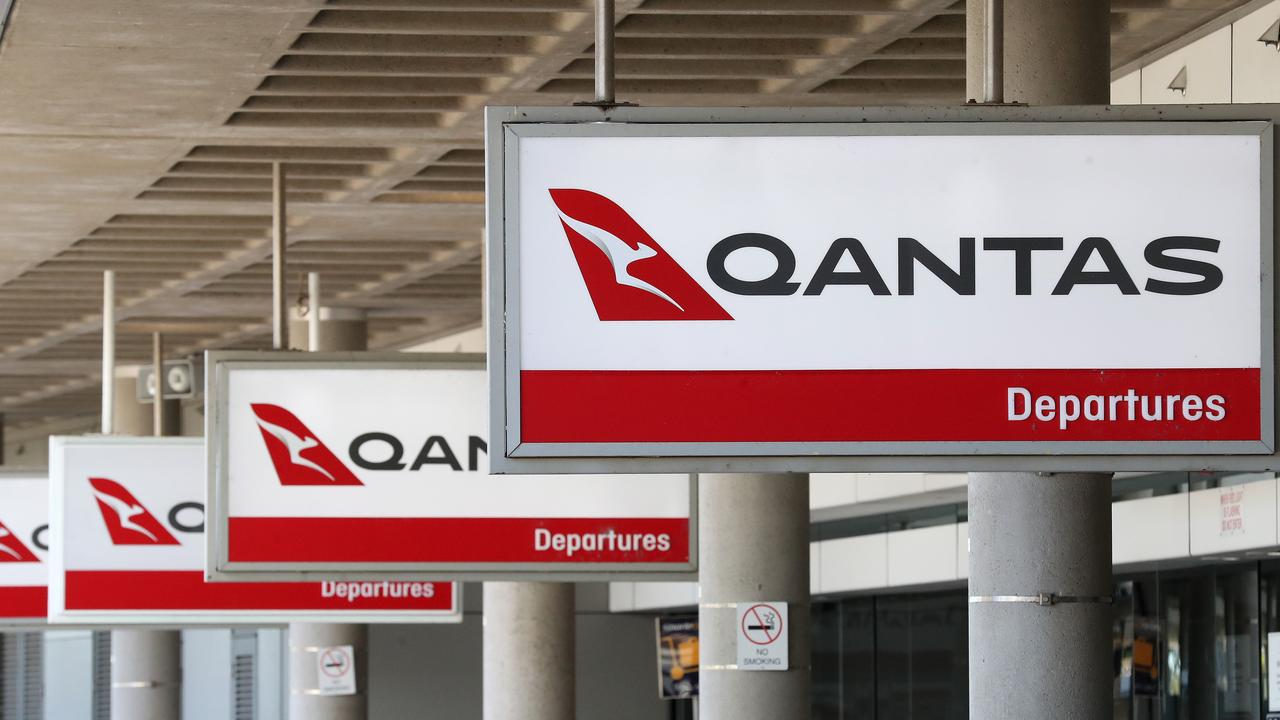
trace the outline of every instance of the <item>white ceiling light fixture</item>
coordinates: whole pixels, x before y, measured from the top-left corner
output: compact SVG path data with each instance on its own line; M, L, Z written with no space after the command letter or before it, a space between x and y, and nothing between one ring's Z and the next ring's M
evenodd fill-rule
M1280 17L1275 22L1269 26L1267 30L1258 38L1258 41L1266 46L1273 46L1280 52Z
M1187 67L1184 65L1169 84L1168 89L1179 92L1185 97L1187 87L1187 78L1188 74Z
M13 8L13 0L0 0L0 42L2 42L8 22L10 16Z

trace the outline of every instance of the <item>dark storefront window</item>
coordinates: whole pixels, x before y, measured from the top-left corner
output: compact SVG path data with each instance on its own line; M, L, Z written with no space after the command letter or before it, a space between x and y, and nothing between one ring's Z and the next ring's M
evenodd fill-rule
M1267 571L1252 563L1135 576L1118 583L1114 613L1115 681L1113 685L1114 720L1260 720L1264 689L1259 607Z
M967 606L963 590L940 593L862 598L815 604L813 619L814 673L813 720L866 720L928 718L932 720L957 720L967 717Z
M1267 716L1266 645L1267 633L1280 633L1280 562L1274 561L1210 566L1117 577L1113 615L1113 720L1280 720L1280 712ZM967 717L967 603L964 589L936 593L855 598L815 603L813 614L813 720L959 720Z
M876 625L875 598L858 598L841 603L842 609L841 627L842 631L843 664L841 669L843 715L834 716L844 720L868 720L875 717L877 690Z

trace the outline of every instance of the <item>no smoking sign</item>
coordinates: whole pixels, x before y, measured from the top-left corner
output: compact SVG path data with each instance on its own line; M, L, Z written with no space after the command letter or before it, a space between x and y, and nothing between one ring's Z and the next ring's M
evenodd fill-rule
M357 693L354 668L354 648L349 645L320 648L317 653L318 689L320 695L351 695Z
M787 602L747 602L738 604L738 642L738 669L755 671L770 670L785 670L789 669L788 654L788 631Z

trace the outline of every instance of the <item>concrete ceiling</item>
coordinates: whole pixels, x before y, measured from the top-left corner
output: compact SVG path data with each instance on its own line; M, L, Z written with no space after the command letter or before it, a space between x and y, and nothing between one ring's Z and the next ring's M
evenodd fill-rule
M483 185L481 119L485 104L569 104L591 94L591 0L139 0L105 3L76 0L16 0L0 48L0 406L11 428L95 413L97 408L101 270L116 268L121 299L120 361L141 362L148 356L151 331L163 331L173 355L211 348L258 348L268 344L270 162L283 160L289 173L290 297L300 294L303 273L321 272L326 304L366 308L371 316L371 346L387 349L479 324ZM647 105L834 105L962 102L964 98L964 0L617 0L618 97ZM1239 5L1245 0L1113 0L1113 65L1118 67Z

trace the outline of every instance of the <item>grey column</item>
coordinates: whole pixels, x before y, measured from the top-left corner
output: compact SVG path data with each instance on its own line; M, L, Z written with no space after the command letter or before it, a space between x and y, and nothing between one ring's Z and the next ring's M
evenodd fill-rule
M365 351L368 347L367 315L361 309L338 307L322 307L320 313L321 321L318 351ZM308 326L306 318L295 313L290 317L289 328L289 348L297 350L311 350L308 346Z
M485 582L484 587L483 670L483 720L572 720L575 716L575 610L574 585L565 583L521 582Z
M181 632L174 630L122 629L111 632L111 720L175 720L181 716L182 679L181 654ZM113 415L116 432L126 435L149 436L153 434L153 420L150 406L136 401L136 377L117 377ZM172 406L167 409L166 418L177 418Z
M1111 606L1094 600L1111 596L1111 474L972 473L969 479L969 628L970 718L1054 718L1058 720L1097 720L1111 715ZM1058 105L1105 104L1109 98L1109 2L1105 0L1004 0L1004 57L1006 101ZM968 74L970 97L978 97L982 74L982 37L984 0L969 0ZM1042 606L1025 602L992 602L995 596L1030 596L1048 592L1086 601Z
M365 720L367 713L368 683L368 625L308 623L289 623L288 637L289 645L290 720ZM321 648L348 644L353 647L357 694L341 696L321 696L317 692L319 681L317 665L317 656Z
M809 565L809 507L808 476L801 474L704 474L699 476L699 561L701 685L700 720L775 720L779 718L808 718L810 711ZM736 605L756 601L784 601L788 603L789 671L743 671L729 668L736 664L738 631Z
M115 402L112 415L116 434L134 436L154 436L153 413L151 404L143 404L136 399L136 367L121 368L121 373L128 373L128 377L117 376L115 383ZM181 435L181 406L178 400L165 400L164 425L159 435L166 436Z
M1004 0L1004 81L1006 101L1038 105L1107 104L1110 91L1110 3L1104 0ZM985 55L983 34L986 0L966 0L967 98L980 100Z
M1027 602L990 602L993 597L1050 593L1088 599L1111 597L1111 482L1108 474L972 473L969 479L969 624L970 718L1054 718L1058 720L1093 720L1110 717L1112 688L1112 606L1094 600L1043 606Z
M181 658L181 631L163 630L113 630L111 636L111 720L175 720L181 716L182 679Z
M367 713L368 683L368 630L367 625L294 622L289 624L289 677L290 691L289 720L365 720ZM367 322L363 313L355 309L321 307L320 341L316 351L358 351L367 349ZM349 696L323 696L318 694L317 656L322 647L352 645L357 693ZM306 319L295 316L290 320L289 339L291 348L306 350L308 339Z

